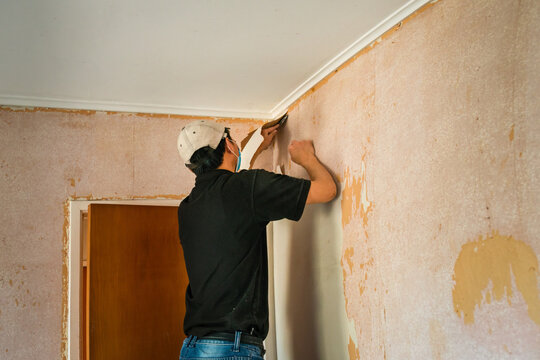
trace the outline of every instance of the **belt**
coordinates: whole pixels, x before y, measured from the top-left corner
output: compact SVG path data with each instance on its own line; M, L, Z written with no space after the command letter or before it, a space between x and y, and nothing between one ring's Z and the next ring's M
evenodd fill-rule
M235 334L226 332L213 332L202 337L198 337L198 339L219 340L234 342L235 340ZM265 351L262 339L254 336L252 336L246 333L242 333L240 339L240 343L249 345L253 345L259 347L264 356Z

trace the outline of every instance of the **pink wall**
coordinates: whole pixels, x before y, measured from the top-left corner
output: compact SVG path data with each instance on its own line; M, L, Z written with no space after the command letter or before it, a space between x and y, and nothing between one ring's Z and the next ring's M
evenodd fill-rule
M287 173L304 176L303 170L288 161L286 146L291 138L313 139L318 155L340 182L341 197L332 204L316 207L306 213L300 224L276 224L275 229L286 241L275 240L275 258L285 257L286 275L276 266L276 319L280 359L329 358L372 359L465 359L540 358L540 312L538 258L540 251L540 1L443 0L421 11L300 100L291 110L286 134L280 138L275 164L284 164ZM327 308L337 308L333 317L324 314ZM345 337L327 341L337 333L346 333ZM280 285L291 290L280 294ZM339 248L337 261L330 260ZM343 281L337 292L334 282ZM339 301L344 301L342 317Z
M285 148L291 138L313 139L319 156L340 182L340 198L329 204L309 207L300 223L281 222L274 225L277 348L280 360L309 358L330 359L351 358L391 359L540 358L540 331L538 285L540 174L540 67L540 3L536 1L441 0L416 15L300 100L291 110L289 122L274 154L274 164L283 164L287 173L305 177L300 168L289 162ZM189 118L177 117L55 111L18 111L0 109L0 186L4 207L0 215L0 357L12 359L55 359L61 356L64 284L65 207L67 199L78 197L103 198L180 197L189 192L194 179L181 165L175 147L177 133ZM256 127L258 121L232 122L236 139Z
M181 198L188 194L194 182L194 177L183 165L176 149L176 137L181 128L192 119L178 116L158 116L97 112L37 110L15 110L0 107L0 191L4 208L0 213L0 348L0 359L60 359L63 351L62 340L64 331L67 271L65 260L67 239L66 206L68 199L79 198L101 199L164 198ZM247 132L256 128L261 122L250 120L217 119L229 123L234 138L240 141ZM271 152L259 159L256 165L263 166L271 161Z

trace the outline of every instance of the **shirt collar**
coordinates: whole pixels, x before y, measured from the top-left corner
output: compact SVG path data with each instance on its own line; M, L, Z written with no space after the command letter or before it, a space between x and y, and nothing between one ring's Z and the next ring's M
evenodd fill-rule
M215 178L216 177L225 174L232 174L232 172L228 170L222 169L214 169L206 172L196 177L196 180L195 185L196 185L207 182L208 181Z

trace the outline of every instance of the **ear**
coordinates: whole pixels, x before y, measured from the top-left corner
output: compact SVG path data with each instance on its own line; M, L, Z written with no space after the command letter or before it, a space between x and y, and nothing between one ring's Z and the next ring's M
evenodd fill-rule
M233 150L235 147L235 143L228 138L225 138L226 142L225 151L232 154L234 153Z

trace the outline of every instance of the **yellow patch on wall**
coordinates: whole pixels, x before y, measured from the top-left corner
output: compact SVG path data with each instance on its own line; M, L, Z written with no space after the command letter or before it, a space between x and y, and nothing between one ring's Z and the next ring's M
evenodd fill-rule
M511 128L511 130L509 134L509 140L512 141L514 140L514 129L515 125L513 124Z
M350 247L346 249L342 258L346 260L349 267L349 271L352 272L353 268L353 264L352 257L354 254L354 248ZM342 267L343 265L343 259L342 261Z
M349 357L350 360L356 360L360 359L359 353L359 349L356 346L351 337L349 337L348 349Z
M359 209L364 226L366 226L368 221L368 215L372 208L372 203L368 200L367 193L367 187L364 155L362 158L362 165L360 177L351 176L349 167L347 167L344 173L344 179L345 183L343 187L341 204L342 210L342 226L348 225Z
M344 176L345 184L342 193L341 208L342 206L342 225L343 227L348 224L351 220L353 213L358 207L360 199L361 184L357 178L350 178L350 171L348 166L345 171Z
M341 266L343 274L343 287L345 290L346 286L347 278L348 275L346 269L345 271L344 262L344 258L347 262L349 267L349 273L351 273L352 275L353 267L352 257L354 253L354 248L347 248L341 260ZM346 292L345 295L345 308L347 312L348 310L348 300Z
M500 300L505 296L509 304L511 304L512 290L512 274L514 275L515 283L528 306L528 315L536 324L540 326L540 301L537 281L538 271L538 262L535 252L525 242L515 239L511 236L502 236L496 231L484 239L480 236L478 240L469 242L463 245L455 264L453 278L455 282L453 290L453 297L454 309L458 316L463 317L465 324L474 324L474 313L476 306L480 307L485 296L485 303L489 304L493 299Z

